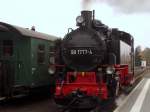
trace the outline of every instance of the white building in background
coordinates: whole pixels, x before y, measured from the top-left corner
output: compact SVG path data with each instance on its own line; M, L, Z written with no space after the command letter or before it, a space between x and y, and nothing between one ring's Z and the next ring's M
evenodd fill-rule
M146 62L147 61L143 60L141 62L141 67L145 68L146 66Z

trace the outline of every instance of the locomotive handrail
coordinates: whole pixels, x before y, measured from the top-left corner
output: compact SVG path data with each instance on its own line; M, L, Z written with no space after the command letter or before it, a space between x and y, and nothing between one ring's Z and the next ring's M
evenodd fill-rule
M72 33L73 29L72 28L68 28L68 33L70 33L70 29Z

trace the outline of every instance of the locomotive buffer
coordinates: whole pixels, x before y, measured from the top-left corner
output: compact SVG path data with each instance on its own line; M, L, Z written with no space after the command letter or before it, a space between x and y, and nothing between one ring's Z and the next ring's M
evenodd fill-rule
M150 107L150 77L148 78L149 77L145 77L134 89L127 97L124 101L114 112L150 112L150 109L149 111Z

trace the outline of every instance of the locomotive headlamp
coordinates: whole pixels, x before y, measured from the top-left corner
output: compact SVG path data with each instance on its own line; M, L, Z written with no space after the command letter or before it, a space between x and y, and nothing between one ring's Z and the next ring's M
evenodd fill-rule
M50 66L48 70L48 73L52 75L53 74L54 74L56 70L54 66Z
M115 72L115 68L113 67L107 67L106 69L106 73L109 74L113 74Z
M76 19L77 24L79 24L83 23L84 19L82 16L78 16Z

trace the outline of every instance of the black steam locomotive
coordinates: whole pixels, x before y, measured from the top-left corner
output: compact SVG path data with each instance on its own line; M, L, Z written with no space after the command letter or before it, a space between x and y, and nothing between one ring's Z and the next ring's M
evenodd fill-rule
M94 12L92 15L92 11L82 11L80 16L77 17L76 20L78 28L74 30L70 28L67 34L59 43L57 47L56 63L53 67L56 71L57 76L55 98L56 103L60 105L67 105L72 108L86 108L91 109L95 107L98 103L118 95L119 88L122 86L127 86L131 84L133 77L134 73L133 58L133 37L128 33L121 31L117 29L110 29L100 21L94 18Z

